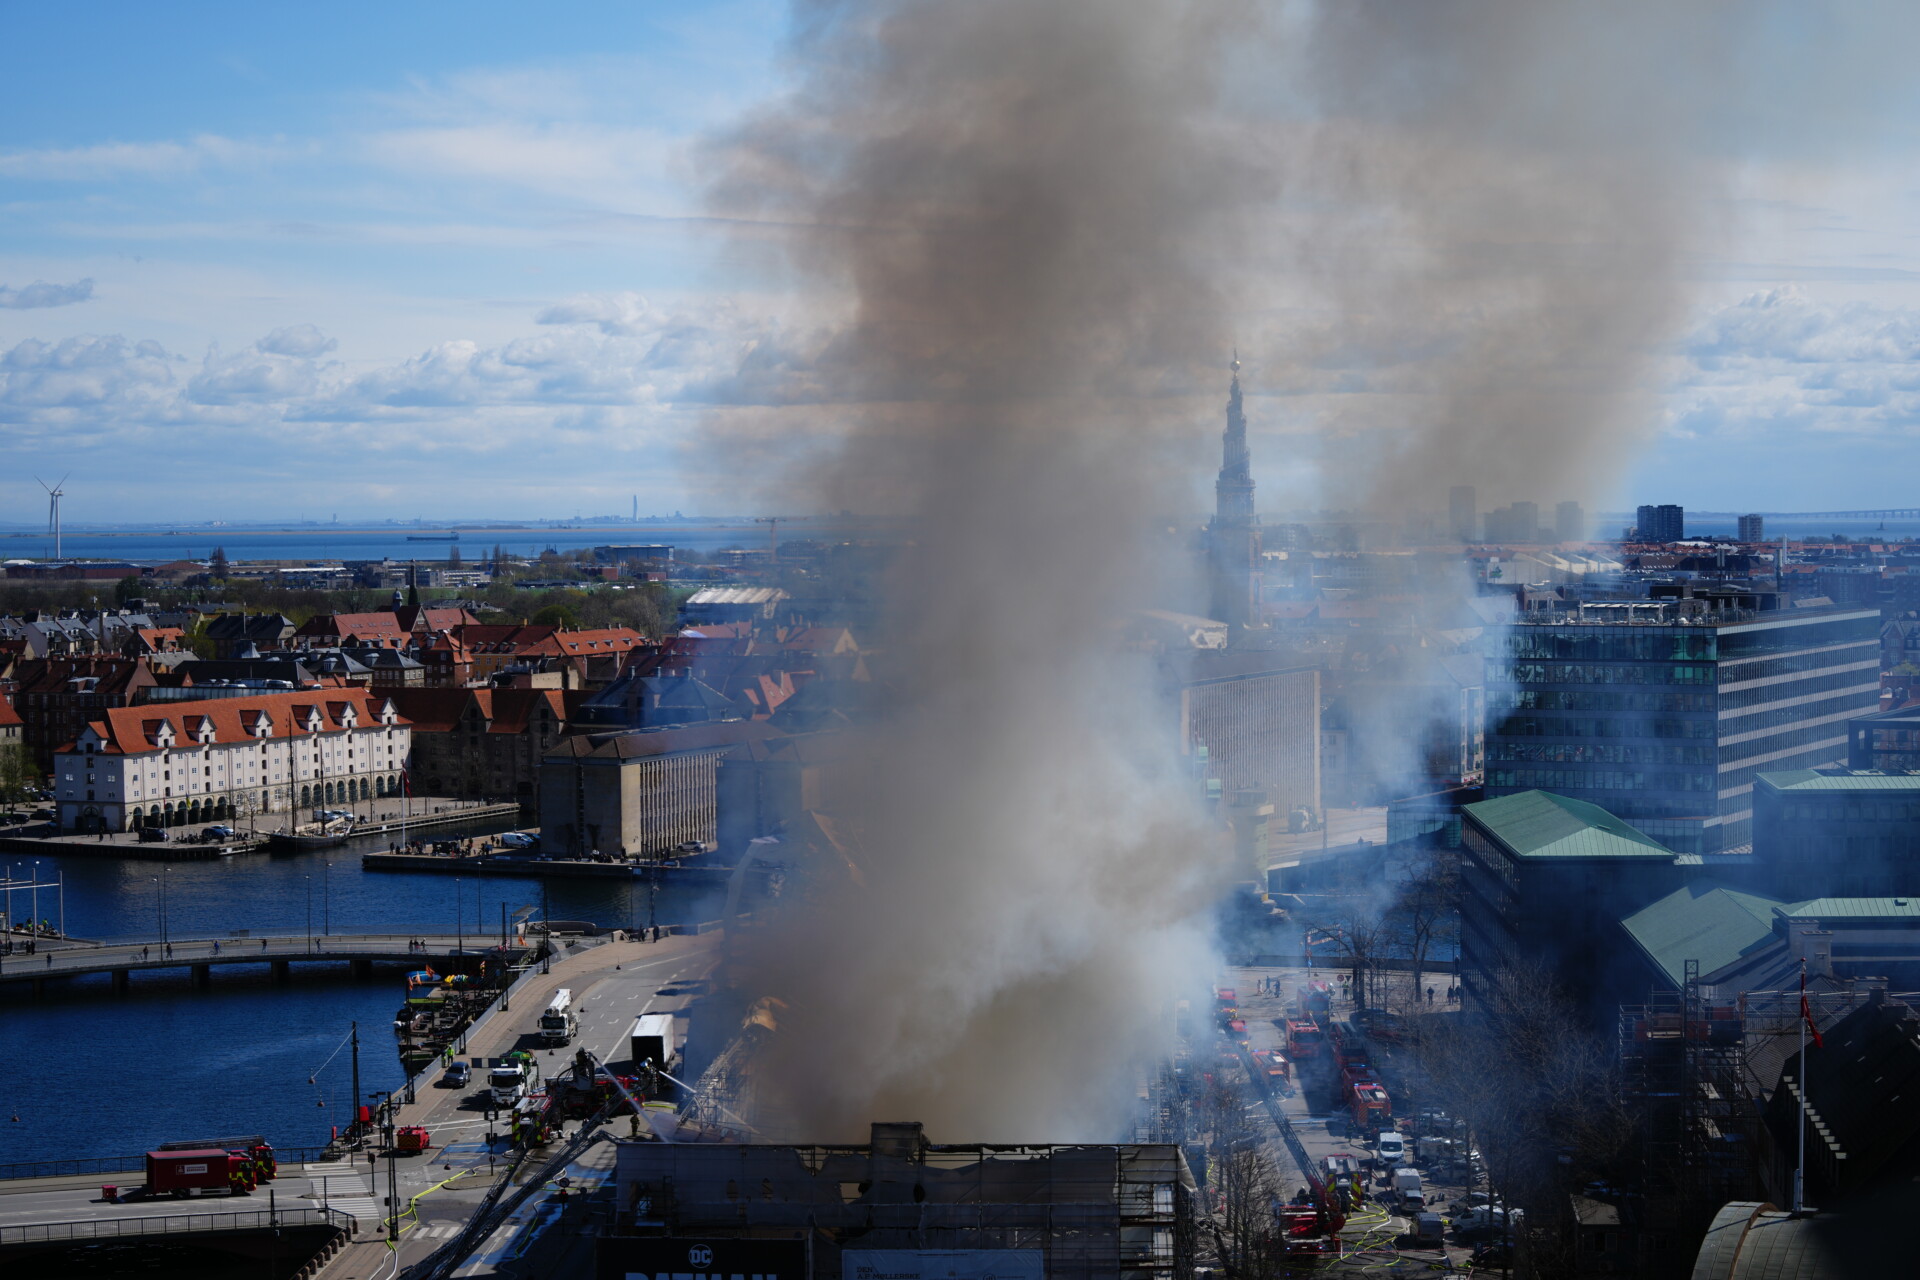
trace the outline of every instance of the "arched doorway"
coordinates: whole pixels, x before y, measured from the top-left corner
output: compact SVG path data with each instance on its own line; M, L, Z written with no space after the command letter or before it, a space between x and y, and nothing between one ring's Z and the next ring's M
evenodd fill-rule
M127 826L129 830L138 830L143 824L143 806L136 806L128 814Z
M312 802L311 793L311 788L308 786L302 786L300 790L300 806L303 808L310 807Z

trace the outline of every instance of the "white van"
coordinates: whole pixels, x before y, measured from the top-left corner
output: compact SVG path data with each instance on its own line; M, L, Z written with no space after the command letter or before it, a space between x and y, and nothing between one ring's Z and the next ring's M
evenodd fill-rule
M1417 1213L1426 1206L1422 1176L1418 1171L1402 1166L1392 1170L1390 1177L1390 1187L1400 1211L1404 1214Z
M1376 1144L1377 1158L1382 1167L1392 1169L1406 1162L1408 1158L1407 1145L1403 1135L1396 1131L1385 1131L1378 1134Z

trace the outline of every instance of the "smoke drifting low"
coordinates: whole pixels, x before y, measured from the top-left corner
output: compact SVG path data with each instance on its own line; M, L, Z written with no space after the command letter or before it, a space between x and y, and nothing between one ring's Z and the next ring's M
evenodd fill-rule
M836 815L856 842L861 882L837 881L759 957L758 984L788 1002L770 1082L806 1137L858 1138L872 1118L911 1117L966 1140L1112 1138L1123 1121L1131 1051L1146 1048L1170 988L1207 977L1202 920L1222 885L1190 779L1180 773L1174 724L1141 661L1118 653L1115 625L1174 576L1148 532L1189 501L1186 475L1166 476L1152 447L1148 393L1170 370L1226 364L1234 296L1225 256L1268 188L1214 129L1219 64L1236 11L1220 5L990 1L961 4L843 4L806 10L800 92L734 138L721 190L728 205L801 225L790 260L818 286L852 293L852 315L830 353L846 429L826 460L786 476L782 504L906 513L914 545L891 580L883 665L892 698L882 725L860 741L852 794L836 797Z

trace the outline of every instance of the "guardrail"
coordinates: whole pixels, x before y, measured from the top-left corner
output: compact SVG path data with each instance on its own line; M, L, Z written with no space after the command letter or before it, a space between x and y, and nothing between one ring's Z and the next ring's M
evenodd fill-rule
M101 1174L135 1172L145 1174L145 1155L83 1158L20 1162L0 1164L0 1181L16 1179L81 1176ZM324 1145L297 1147L275 1147L275 1158L284 1163L312 1163L320 1161L327 1149Z
M338 1225L354 1231L358 1221L345 1212L328 1207L217 1213L197 1213L0 1226L0 1245L93 1239L105 1237L186 1234L220 1231L269 1229L277 1227Z

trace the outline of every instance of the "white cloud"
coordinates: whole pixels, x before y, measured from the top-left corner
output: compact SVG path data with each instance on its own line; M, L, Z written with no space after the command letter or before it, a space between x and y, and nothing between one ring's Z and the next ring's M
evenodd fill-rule
M1682 345L1684 360L1670 398L1669 431L1679 437L1754 441L1808 434L1873 437L1920 437L1920 311L1859 301L1825 304L1792 286L1758 293L1708 314Z
M93 296L94 281L90 278L84 278L69 284L57 284L39 280L18 289L0 284L0 308L15 309L34 309L60 307L85 301Z
M271 147L213 135L201 135L184 142L104 143L84 147L36 149L0 152L0 176L29 180L74 181L129 177L167 178L195 172L210 166L251 162L272 155Z

